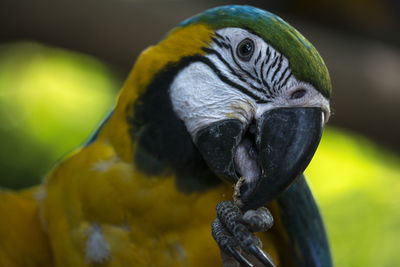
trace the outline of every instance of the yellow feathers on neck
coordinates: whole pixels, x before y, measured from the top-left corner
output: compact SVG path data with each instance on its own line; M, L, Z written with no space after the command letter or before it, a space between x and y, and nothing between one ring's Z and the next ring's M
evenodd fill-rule
M209 28L201 24L197 24L181 28L177 28L170 32L158 45L147 48L140 56L137 61L124 86L119 101L121 102L125 100L135 100L137 94L144 90L156 73L165 67L169 63L177 62L181 59L185 57L197 54L204 54L203 48L210 42L212 35L212 30Z
M168 64L180 61L182 58L194 55L201 55L205 53L202 48L206 46L211 40L213 33L212 29L203 24L196 24L183 27L174 28L166 37L155 46L151 46L142 52L127 79L120 93L117 105L112 116L100 132L98 140L105 140L111 144L119 155L126 161L131 161L132 153L132 148L127 121L127 115L134 116L126 113L134 111L127 108L134 103L139 95L145 91L147 86L156 74Z

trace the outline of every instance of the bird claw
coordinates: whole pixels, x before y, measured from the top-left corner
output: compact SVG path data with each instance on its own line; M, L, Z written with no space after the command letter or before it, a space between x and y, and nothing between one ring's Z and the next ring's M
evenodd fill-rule
M265 267L273 267L275 266L268 254L263 251L260 247L262 245L260 240L255 236L253 232L264 231L268 230L272 225L273 221L272 216L267 209L263 207L256 210L249 210L243 216L242 212L237 205L230 201L226 201L216 204L217 216L212 225L212 235L223 252L233 258L243 266L249 267L253 265L243 254L257 258Z
M264 252L261 248L255 245L251 245L249 249L250 249L250 253L251 251L253 255L254 255L267 267L275 267L275 266L270 256Z
M248 261L240 252L239 250L233 247L229 246L228 245L227 249L230 254L241 264L241 266L249 267L253 267L253 264Z

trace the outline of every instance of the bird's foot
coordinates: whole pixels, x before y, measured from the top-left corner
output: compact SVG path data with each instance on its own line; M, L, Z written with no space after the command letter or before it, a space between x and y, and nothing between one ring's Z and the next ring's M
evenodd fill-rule
M261 241L254 235L254 232L262 232L267 230L273 225L273 218L267 208L261 207L256 210L248 210L243 214L239 207L231 201L224 201L217 204L216 209L217 213L217 217L212 224L212 234L220 248L223 256L224 266L238 266L237 263L241 266L260 266L275 267L275 266L270 256L261 249L262 245ZM232 265L233 261L237 265Z

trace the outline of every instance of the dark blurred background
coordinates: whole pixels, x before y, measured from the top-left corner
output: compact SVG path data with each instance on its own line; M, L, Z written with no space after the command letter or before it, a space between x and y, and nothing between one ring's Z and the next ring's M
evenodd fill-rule
M340 0L334 1L298 0L243 1L125 0L15 1L1 0L0 5L0 187L16 189L39 183L57 159L68 153L85 140L115 102L115 98L136 58L144 48L159 41L165 33L186 18L212 7L227 4L249 4L275 13L297 28L318 50L328 66L334 89L332 104L334 112L317 154L307 171L324 215L332 245L336 266L400 266L400 259L397 255L400 235L400 0Z

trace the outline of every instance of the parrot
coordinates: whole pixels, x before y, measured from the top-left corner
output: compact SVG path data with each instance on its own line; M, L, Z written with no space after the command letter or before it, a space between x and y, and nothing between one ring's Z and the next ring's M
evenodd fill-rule
M331 267L332 262L327 235L318 207L303 174L319 144L323 129L330 116L330 99L332 87L327 67L315 47L283 19L269 12L248 5L229 5L209 9L184 21L170 31L155 45L149 47L140 54L121 90L114 108L84 144L58 161L40 185L18 191L0 190L0 212L4 215L0 222L0 266L262 266Z

